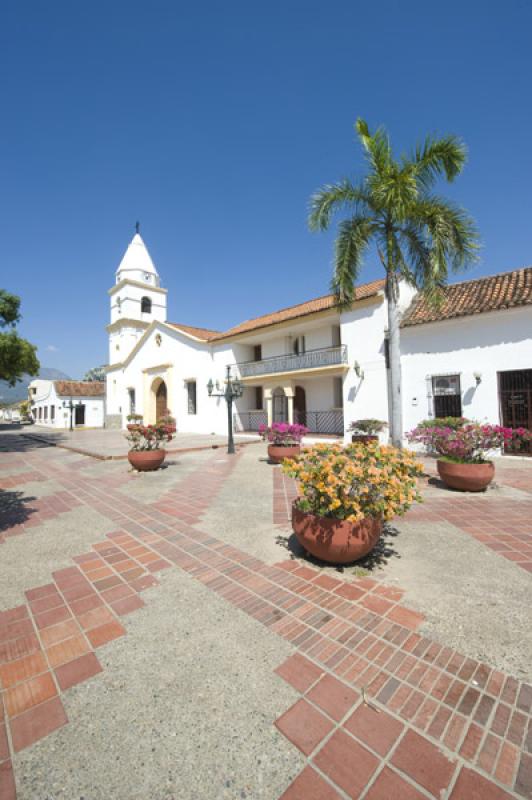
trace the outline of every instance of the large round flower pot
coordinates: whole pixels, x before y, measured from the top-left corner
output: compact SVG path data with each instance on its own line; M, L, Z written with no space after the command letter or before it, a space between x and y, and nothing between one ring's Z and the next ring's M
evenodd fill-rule
M437 459L437 467L440 477L445 484L451 488L464 491L477 492L485 490L494 478L495 470L493 462L477 463L460 463L448 461L444 459Z
M271 463L280 464L286 458L297 458L300 454L300 445L284 446L269 444L268 447L268 458Z
M366 444L366 443L374 441L378 441L378 436L369 434L352 434L351 439L352 443L362 443Z
M295 501L292 507L292 524L293 530L300 544L310 553L317 558L326 562L336 564L346 564L360 559L367 555L376 545L382 532L382 520L378 518L368 517L358 522L353 522L323 517L306 512L302 512L297 506Z
M135 431L139 428L141 424L139 423L128 423L126 426L127 430L130 432Z
M165 459L166 451L161 448L151 450L138 451L130 450L128 453L128 459L133 468L139 471L151 471L156 470L161 466Z

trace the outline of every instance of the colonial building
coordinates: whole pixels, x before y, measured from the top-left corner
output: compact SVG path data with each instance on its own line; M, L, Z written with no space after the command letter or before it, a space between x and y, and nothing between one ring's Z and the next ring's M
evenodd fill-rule
M167 294L140 235L136 233L117 270L115 285L110 289L109 364L107 371L107 426L124 427L128 413L142 413L145 422L154 423L167 408L176 417L178 430L222 434L227 428L225 401L207 395L208 379L223 381L227 365L246 387L235 407L236 430L253 431L263 422L281 420L302 422L314 433L343 435L350 421L370 417L388 420L387 313L383 279L358 286L355 300L348 311L338 311L331 294L250 320L222 332L167 321ZM401 287L403 404L405 431L429 416L448 414L532 426L532 267L447 287L443 303L434 309L406 285Z
M104 426L105 416L105 383L97 382L62 380L47 380L37 379L30 382L28 389L28 398L30 403L33 420L37 424L58 429L81 428L99 428Z

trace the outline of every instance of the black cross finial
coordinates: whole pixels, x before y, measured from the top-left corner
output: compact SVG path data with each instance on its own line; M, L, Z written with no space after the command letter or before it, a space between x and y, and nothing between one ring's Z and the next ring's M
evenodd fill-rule
M140 227L140 223L138 220L135 224L135 229L137 234L139 234Z

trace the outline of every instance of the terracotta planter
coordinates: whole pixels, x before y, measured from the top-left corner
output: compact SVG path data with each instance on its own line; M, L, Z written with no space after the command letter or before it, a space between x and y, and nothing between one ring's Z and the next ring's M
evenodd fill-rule
M480 463L457 463L441 459L437 459L437 467L440 477L445 484L451 488L466 491L477 492L485 490L493 479L495 472L494 464L492 462Z
M351 439L352 443L367 443L373 441L378 441L378 436L373 434L352 434Z
M153 450L138 451L130 450L128 453L128 459L133 468L139 471L151 471L156 470L161 466L165 459L166 451L161 448Z
M279 464L286 458L294 458L300 456L300 445L284 446L269 444L268 447L268 458L270 463Z
M300 511L294 502L292 509L292 524L293 530L299 542L306 550L317 558L329 563L340 564L350 563L364 557L374 548L378 541L382 530L382 519L368 517L357 523L318 516L313 514Z
M127 430L131 432L136 430L140 427L141 423L128 423L126 426Z

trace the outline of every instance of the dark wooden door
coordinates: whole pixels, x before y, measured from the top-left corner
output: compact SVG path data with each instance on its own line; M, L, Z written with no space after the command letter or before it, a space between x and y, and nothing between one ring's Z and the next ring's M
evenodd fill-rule
M167 409L167 389L166 385L163 380L157 389L156 396L156 422L160 420L164 416Z
M294 422L298 424L306 426L307 422L306 395L305 389L298 385L295 390L294 403Z
M522 427L532 430L532 369L525 370L505 371L499 373L499 390L502 424L507 427L517 428ZM529 443L515 451L520 454L532 455L532 447Z
M75 407L75 425L85 425L85 405L83 404L80 405L76 404Z

